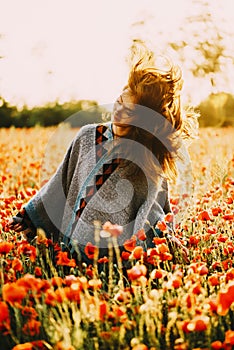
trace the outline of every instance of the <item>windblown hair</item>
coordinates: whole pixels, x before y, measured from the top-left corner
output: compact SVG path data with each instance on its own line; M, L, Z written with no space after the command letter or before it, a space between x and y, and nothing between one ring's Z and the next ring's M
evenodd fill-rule
M198 114L191 109L186 112L181 109L181 92L183 84L181 69L175 65L168 59L164 57L165 68L157 67L156 61L153 52L145 49L141 56L134 64L130 72L128 80L128 88L132 94L136 107L135 109L138 120L138 127L132 126L129 137L140 143L144 146L141 150L144 154L139 155L146 175L154 180L154 174L158 167L155 162L155 156L164 173L168 179L175 180L177 176L176 158L182 141L194 138L197 134L198 126L197 118Z

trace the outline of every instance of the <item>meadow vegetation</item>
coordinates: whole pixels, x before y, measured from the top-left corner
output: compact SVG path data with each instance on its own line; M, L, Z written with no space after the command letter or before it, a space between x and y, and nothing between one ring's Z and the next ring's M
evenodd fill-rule
M116 240L116 235L122 234L117 225L107 225L96 230L104 230L109 233L110 255L98 261L96 246L88 244L86 248L86 255L94 259L94 266L78 266L76 262L69 254L62 251L59 245L46 238L43 231L39 228L36 238L29 242L22 233L16 234L8 229L7 222L38 190L43 182L47 180L55 170L63 155L69 141L77 130L62 126L60 129L39 127L24 129L0 129L0 142L1 146L0 191L1 218L0 227L0 329L1 349L8 350L115 350L119 349L126 350L230 350L234 348L234 225L234 155L233 128L212 129L206 128L200 130L200 138L190 146L189 151L192 163L191 191L182 195L175 185L171 185L171 199L172 213L157 225L166 235L167 227L165 223L174 217L176 224L175 234L189 249L189 262L185 263L179 251L169 249L165 238L154 238L154 247L145 251L136 245L136 238L145 241L145 231L141 230L124 243L124 251L118 264L113 267L112 252ZM121 260L128 263L128 269L124 277L121 272ZM98 272L99 263L103 265L103 272Z

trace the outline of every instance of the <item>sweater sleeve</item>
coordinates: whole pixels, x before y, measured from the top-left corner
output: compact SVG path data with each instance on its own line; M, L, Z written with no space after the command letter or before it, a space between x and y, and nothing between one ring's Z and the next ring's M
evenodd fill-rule
M28 216L36 228L42 228L46 233L48 237L53 237L55 241L58 239L61 229L62 221L67 194L76 164L79 153L79 148L80 138L78 133L77 137L72 141L68 149L62 162L55 173L51 178L39 191L24 207Z
M151 184L151 189L149 190L149 194L147 200L140 209L137 216L134 231L135 234L140 228L144 228L147 237L146 242L146 246L149 248L154 246L152 240L155 235L160 236L162 235L162 232L155 227L158 221L164 220L164 215L171 211L168 189L168 184L166 179L162 179L161 183L160 183L156 187L155 184ZM142 242L138 240L136 245L142 245L144 249L146 247ZM170 223L169 230L173 229ZM144 216L140 215L144 212Z
M171 212L171 207L170 203L169 194L168 183L166 179L163 182L162 186L164 198L163 203L163 210L166 215L168 213Z

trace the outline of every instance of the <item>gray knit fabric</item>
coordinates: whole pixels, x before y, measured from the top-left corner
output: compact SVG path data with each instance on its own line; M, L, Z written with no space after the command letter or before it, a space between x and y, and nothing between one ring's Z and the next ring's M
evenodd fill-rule
M49 236L53 236L55 240L64 235L72 240L73 244L84 246L89 242L95 243L94 238L94 220L103 224L107 221L124 226L124 230L122 235L118 237L118 242L121 247L125 240L129 238L140 229L144 227L147 233L151 226L163 217L170 209L167 184L166 180L159 174L156 182L149 180L138 166L129 160L115 170L93 196L84 209L80 218L75 222L75 214L80 205L76 198L84 196L88 186L94 184L95 176L102 173L102 167L96 167L96 148L95 144L96 132L96 124L91 124L81 128L71 143L62 162L54 175L27 204L25 208L35 227L42 227ZM110 162L115 156L115 150L111 123L105 123L108 128L107 139L103 146L107 150L103 164ZM105 248L107 244L106 238L101 238L100 246Z

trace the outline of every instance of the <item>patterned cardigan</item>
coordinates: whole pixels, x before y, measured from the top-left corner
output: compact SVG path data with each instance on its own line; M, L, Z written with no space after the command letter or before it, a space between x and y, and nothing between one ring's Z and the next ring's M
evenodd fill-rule
M118 224L123 226L123 234L118 237L118 243L121 247L125 240L129 238L140 229L144 228L148 236L147 244L150 245L152 241L152 230L149 226L154 226L170 209L168 194L167 182L161 174L155 174L158 178L156 182L146 178L141 168L130 160L126 160L121 167L121 155L118 151L118 147L113 136L111 123L87 125L81 128L71 143L62 162L53 176L26 205L25 209L34 226L44 229L47 235L57 240L62 237L65 244L71 244L82 249L89 242L95 244L94 234L95 222L103 224L107 221ZM100 248L107 248L107 239L102 237L100 241Z

